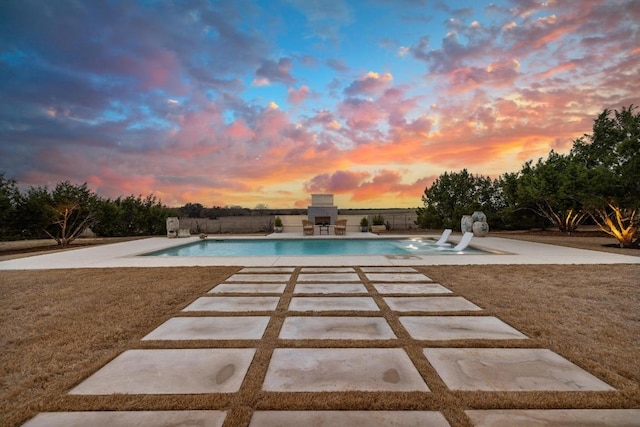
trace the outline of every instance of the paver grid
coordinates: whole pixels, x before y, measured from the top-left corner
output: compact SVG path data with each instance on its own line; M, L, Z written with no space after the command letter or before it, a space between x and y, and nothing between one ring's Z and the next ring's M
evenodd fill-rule
M410 267L350 267L252 268L246 267L186 306L181 314L168 320L141 340L141 348L126 351L70 391L71 395L109 395L118 393L146 396L165 394L201 394L217 396L204 411L145 411L105 412L41 413L25 425L29 427L87 424L95 426L129 425L134 418L137 425L189 425L197 418L202 425L295 426L307 424L323 426L450 425L447 419L474 425L507 425L513 415L526 420L543 420L548 425L580 425L581 420L602 418L612 421L606 425L636 425L639 410L583 410L573 409L546 411L512 410L469 410L448 408L436 395L461 391L610 391L615 389L558 355L546 349L519 348L528 337L493 316L488 316L476 305ZM461 347L456 340L471 340ZM163 347L154 349L153 344L161 342Z

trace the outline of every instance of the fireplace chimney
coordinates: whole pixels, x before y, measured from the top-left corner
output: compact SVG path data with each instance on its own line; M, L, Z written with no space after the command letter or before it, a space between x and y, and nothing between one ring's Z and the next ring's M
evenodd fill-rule
M312 194L312 201L310 206L308 206L308 219L315 224L326 224L335 225L338 213L338 208L334 205L333 194Z

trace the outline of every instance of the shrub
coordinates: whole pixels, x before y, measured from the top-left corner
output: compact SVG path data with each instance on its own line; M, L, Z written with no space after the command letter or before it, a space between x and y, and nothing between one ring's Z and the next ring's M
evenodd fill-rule
M374 215L372 219L372 224L375 225L384 225L384 217L381 215Z

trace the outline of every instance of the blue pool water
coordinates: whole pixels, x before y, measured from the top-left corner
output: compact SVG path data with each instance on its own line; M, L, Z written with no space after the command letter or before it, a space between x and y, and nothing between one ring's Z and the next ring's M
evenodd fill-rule
M402 239L271 239L227 239L219 240L209 239L146 254L144 256L174 256L187 257L210 256L279 256L354 255L425 255L468 254L487 254L487 252L469 247L462 252L455 252L451 250L438 250L430 240Z

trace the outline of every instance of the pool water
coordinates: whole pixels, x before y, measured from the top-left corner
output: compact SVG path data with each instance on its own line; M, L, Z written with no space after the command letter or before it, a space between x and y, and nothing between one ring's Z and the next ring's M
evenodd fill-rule
M233 239L215 240L211 239L199 241L176 247L145 254L145 256L172 256L189 257L212 256L282 256L349 255L430 255L465 254L487 254L487 252L469 247L462 252L453 252L450 247L445 250L438 250L431 240L405 239L246 239Z

